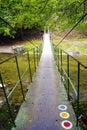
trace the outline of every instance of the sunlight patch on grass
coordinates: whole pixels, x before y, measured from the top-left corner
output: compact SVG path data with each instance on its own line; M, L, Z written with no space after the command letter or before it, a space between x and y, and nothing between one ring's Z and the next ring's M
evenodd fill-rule
M83 55L87 55L87 39L80 39L82 40L78 39L80 40L76 41L65 40L60 44L59 45L59 47L66 51L68 50L73 51L79 51L83 53ZM55 46L56 45L58 44L60 40L60 38L55 38L57 39L52 40L52 42Z
M38 40L33 40L30 42L26 42L25 46L28 50L37 46L41 43L41 40L40 40L36 39Z

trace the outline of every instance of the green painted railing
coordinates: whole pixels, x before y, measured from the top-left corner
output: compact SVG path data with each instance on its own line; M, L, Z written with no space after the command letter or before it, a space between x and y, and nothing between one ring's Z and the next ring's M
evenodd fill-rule
M30 76L29 80L31 80L28 82L32 82L32 74L33 74L32 72L31 59L33 63L32 63L34 67L32 68L34 68L34 72L35 72L37 67L39 63L40 58L42 51L42 44L38 45L40 46L34 46L36 47L29 50L28 49L24 52L27 57L27 60L28 64L22 75L20 74L20 70L18 58L19 54L22 58L23 54L24 53L13 54L15 55L11 56L8 58L0 62L0 65L2 65L7 62L13 59L14 59L15 65L16 65L16 69L18 74L18 80L9 93L8 95L6 92L6 88L4 84L4 80L5 80L2 75L3 75L2 72L3 74L2 70L3 71L1 68L0 73L0 82L2 86L2 88L0 88L0 90L3 90L4 95L6 102L8 110L9 115L12 123L13 123L14 127L16 127L15 121L13 120L15 120L14 117L14 113L12 112L11 105L9 99L12 95L19 84L20 84L21 92L23 98L23 102L25 100L25 96L23 86L22 80L23 78L26 74L27 71L29 74L29 78ZM32 59L30 58L31 56L32 54ZM16 75L14 74L13 74L14 76ZM12 66L11 67L13 70Z
M81 79L80 75L81 77L80 71L81 73L81 67L84 67L82 68L87 69L87 66L85 65L74 57L70 55L66 52L60 48L56 47L56 49L54 46L54 54L57 66L58 66L58 71L60 72L61 76L61 81L63 82L66 87L67 91L68 99L70 102L70 87L72 87L72 89L74 92L76 99L76 105L77 103L76 108L76 122L77 120L76 124L77 128L79 125L79 115L80 117L79 113L80 103L79 105L80 101L80 83ZM76 62L77 66L77 74L76 72L77 78L77 86L75 86L71 79L70 74L70 67L71 69L70 62L70 58L72 58L72 60ZM66 62L64 66L63 64L64 60L63 62L65 55L66 57Z

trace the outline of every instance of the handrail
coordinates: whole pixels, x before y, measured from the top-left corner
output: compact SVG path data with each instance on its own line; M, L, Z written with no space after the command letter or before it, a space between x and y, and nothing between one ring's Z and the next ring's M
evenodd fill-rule
M8 58L7 58L0 62L0 64L4 63L4 62L8 61L16 56L21 55L19 54L13 54L13 56L11 56ZM26 51L28 52L32 50L41 46L43 45L41 44L39 44L39 45L32 48ZM22 54L23 54L23 53L22 52Z
M55 57L56 63L61 76L61 81L63 81L62 78L64 74L67 80L67 85L66 83L67 87L67 90L68 100L70 100L70 84L75 94L77 103L76 118L77 119L76 121L76 125L78 128L79 124L79 109L80 105L79 107L80 97L80 80L81 82L80 76L80 72L81 68L80 70L81 65L84 69L87 69L87 66L79 61L79 60L69 54L65 51L58 47L56 49L54 46ZM77 62L77 78L78 76L77 83L77 90L75 87L72 81L71 82L70 73L70 64L69 60L70 62L70 57L75 61ZM67 61L66 68L67 66L66 71L63 67L63 53L65 53L67 57L67 60L66 63Z
M13 94L15 89L16 89L19 84L20 84L21 88L22 96L23 96L23 100L25 100L24 90L23 89L22 80L26 73L28 71L30 75L30 80L32 83L32 73L31 64L30 60L31 62L30 56L30 52L32 49L33 59L32 63L33 61L34 71L36 71L36 66L37 68L40 59L42 46L40 43L39 45L32 48L28 50L26 50L27 56L28 65L27 65L25 70L22 74L21 76L20 74L20 70L18 60L17 56L18 58L18 56L23 54L25 52L18 54L14 54L11 56L7 58L0 62L0 65L7 62L12 59L15 59L16 68L17 68L18 77L19 79L18 80L12 89L9 93L8 95L7 95L4 85L4 80L3 80L1 72L0 73L0 81L2 85L2 87L6 101L8 109L9 114L11 119L12 124L13 122L14 127L16 127L16 125L14 121L13 114L11 110L11 108L10 104L9 99L12 95Z
M5 59L6 60L1 61L0 64L4 63L4 62L8 61L16 56L13 56L15 55L11 56L10 57Z
M69 81L73 89L76 96L76 98L78 94L70 78L70 76L69 78L65 70L63 69L62 69L64 73Z
M71 57L83 67L86 69L87 69L87 65L85 65L77 59L71 55L67 52L61 49L62 51Z

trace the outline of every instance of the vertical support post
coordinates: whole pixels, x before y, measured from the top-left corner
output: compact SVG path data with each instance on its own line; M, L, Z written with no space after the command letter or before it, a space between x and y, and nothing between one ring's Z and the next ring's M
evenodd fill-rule
M44 35L46 32L46 28L44 28Z
M56 52L56 48L53 49L55 49L54 52L54 57L57 65L56 53L58 52Z
M38 53L38 46L37 48L37 67L39 62Z
M36 72L36 59L35 52L35 48L33 49L34 61L34 66Z
M61 82L62 80L62 49L61 51Z
M67 78L68 82L67 80L68 86L68 100L70 100L69 93L69 55L67 53L67 68L68 80Z
M3 90L5 97L8 109L10 117L11 117L11 120L14 126L15 127L16 127L13 116L11 110L9 102L7 96L4 85L3 80L0 72L0 78Z
M15 56L16 64L18 73L19 81L20 79L21 90L23 98L24 101L25 99L23 88L21 79L19 67L18 63L17 56Z
M39 46L38 50L40 51L38 51L39 55L38 53L39 57L39 61L42 53L43 45L43 44L42 42Z
M40 60L40 47L42 46L39 46L38 49L38 60Z
M58 70L60 70L59 61L60 60L59 57L60 53L59 55L59 47L58 50Z
M48 35L49 33L49 26L48 28Z
M38 64L40 60L40 49L41 45L39 45L38 48Z
M30 63L30 56L29 52L27 52L28 60L29 71L30 77L31 83L32 81L32 75Z
M79 111L79 99L80 87L80 63L78 61L78 83L77 94L78 92L77 97L77 121L76 126L78 127L79 124L78 123Z
M55 51L56 49L56 63L58 67L58 52L56 47Z

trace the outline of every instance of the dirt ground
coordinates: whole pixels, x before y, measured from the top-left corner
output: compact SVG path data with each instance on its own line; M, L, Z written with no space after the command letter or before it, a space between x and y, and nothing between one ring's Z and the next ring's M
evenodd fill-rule
M20 46L23 46L28 40L28 42L36 39L41 39L41 38L43 34L44 33L40 30L41 31L37 30L26 30L24 33L24 37L23 38L19 37L18 39L18 37L14 39L11 39L7 37L8 38L1 37L0 35L0 53L13 53L13 48Z
M16 44L12 45L10 44L11 45L6 45L0 46L0 53L14 53L13 49L20 46L23 46L25 44Z
M0 44L0 53L13 53L13 51L14 53L13 48L19 47L17 46L22 46L27 42L22 40L18 39L20 40L16 39L18 40L10 41L9 45L7 40L7 43L1 44L1 41ZM66 41L67 40L73 44L74 46L74 43L78 41L81 42L83 41L79 41L79 38L83 38L87 36L85 35L84 34L84 33L78 30L74 30L69 34L70 35L66 37ZM69 30L70 29L66 29L64 32L58 33L51 33L52 40L53 39L54 39L58 37L63 38L65 35ZM36 34L34 34L34 32L33 33L32 35L32 32L31 34L31 38L30 36L28 40L31 41L33 37L32 38L33 35L33 34L35 35L37 34L39 34L35 32L35 33ZM36 36L34 37L36 38L40 38L42 34L43 33L40 34ZM79 53L77 51L76 50L75 54ZM72 53L70 49L69 51L71 53Z

